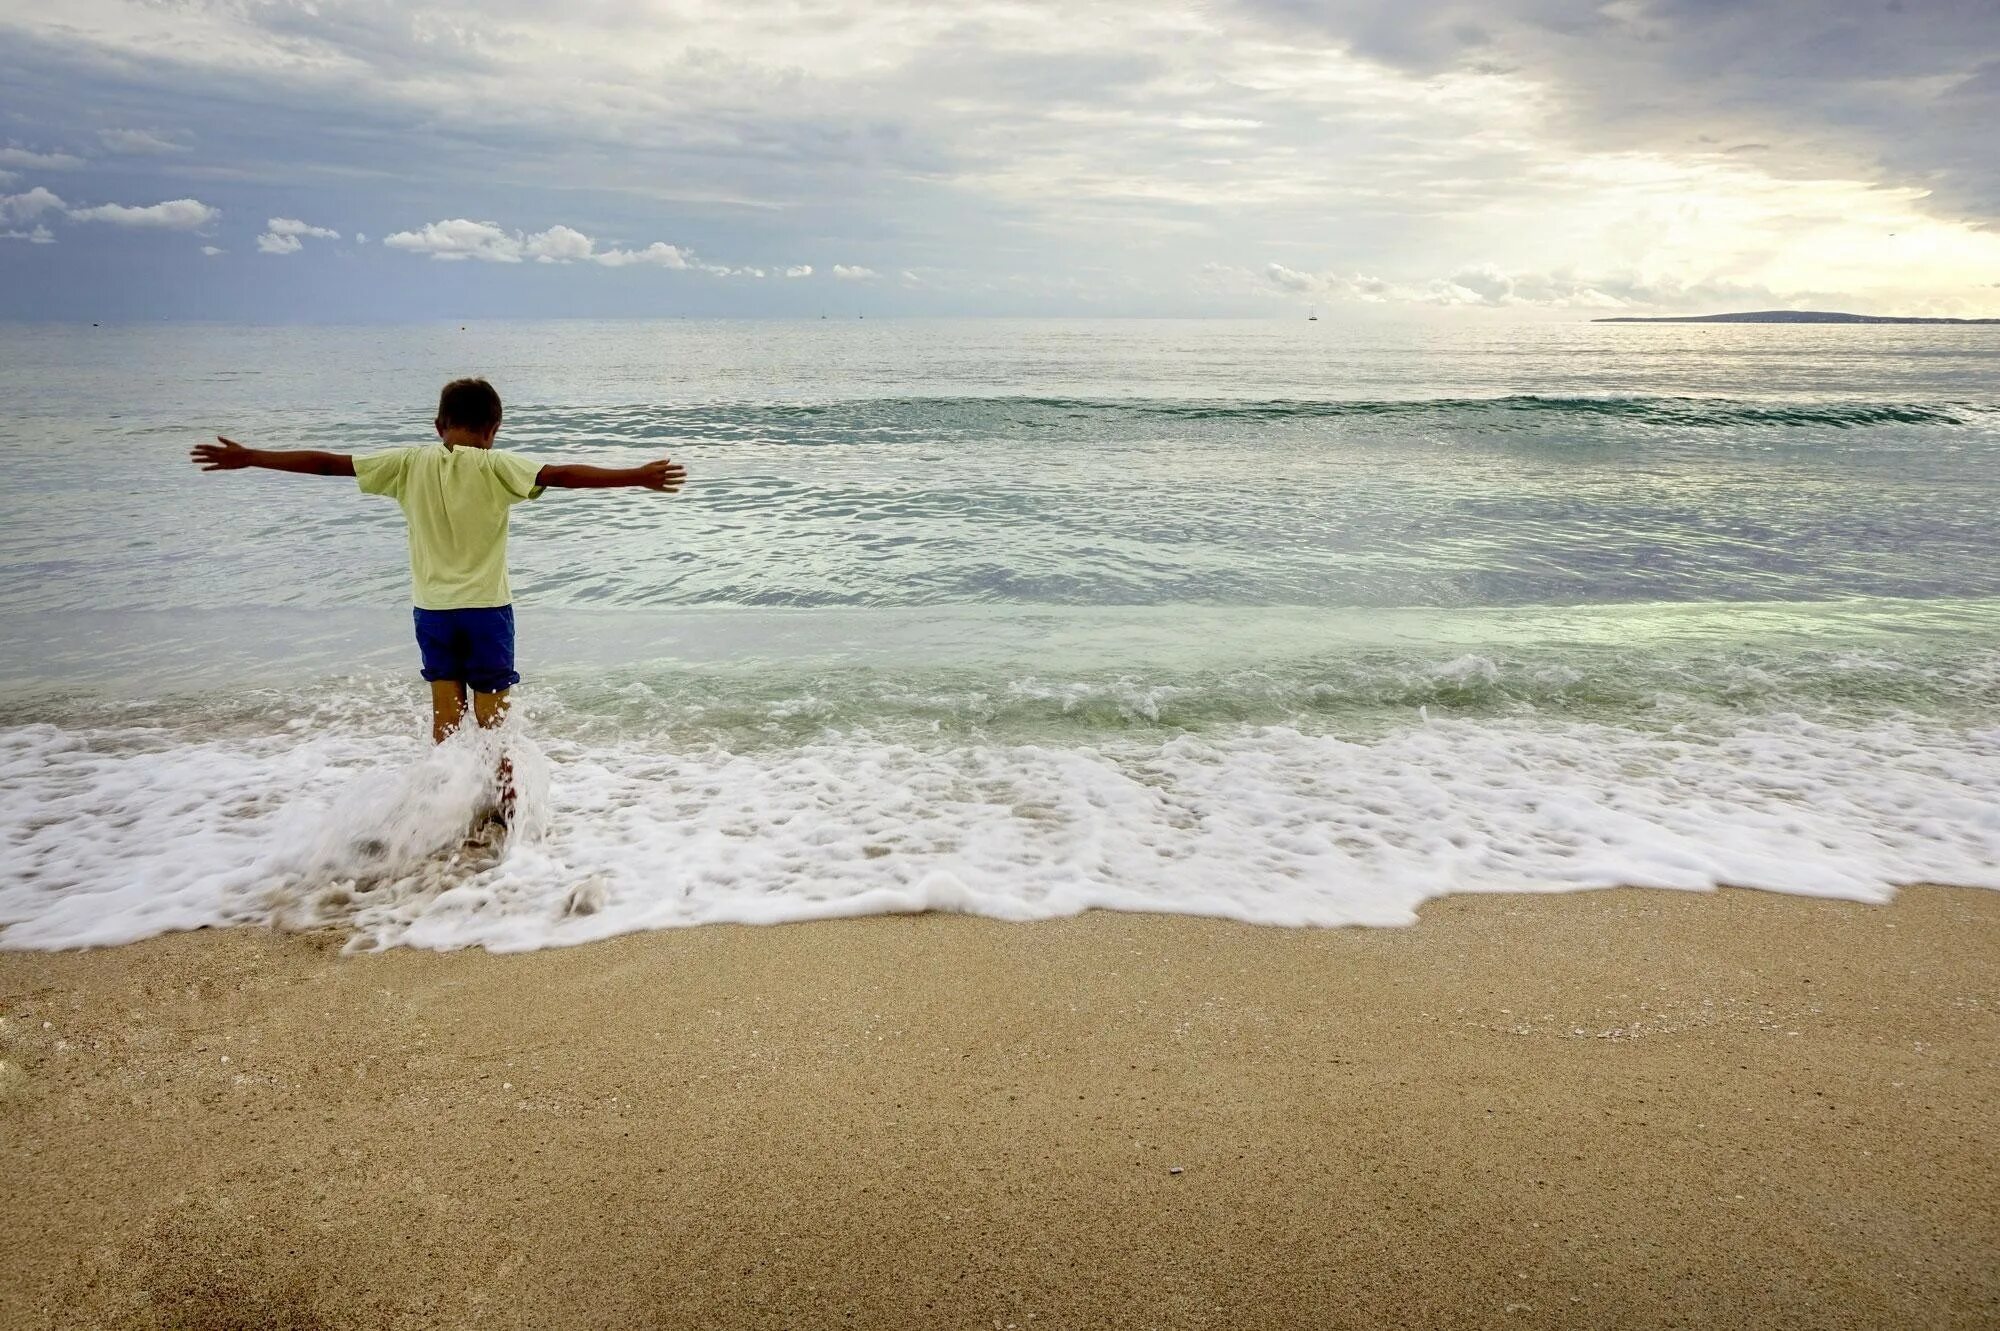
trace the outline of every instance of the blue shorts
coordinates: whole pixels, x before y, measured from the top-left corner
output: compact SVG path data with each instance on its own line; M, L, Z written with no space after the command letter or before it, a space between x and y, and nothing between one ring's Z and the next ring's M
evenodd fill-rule
M414 608L415 631L422 658L422 677L429 681L458 681L481 693L499 693L520 681L514 667L514 620L511 606L436 610Z

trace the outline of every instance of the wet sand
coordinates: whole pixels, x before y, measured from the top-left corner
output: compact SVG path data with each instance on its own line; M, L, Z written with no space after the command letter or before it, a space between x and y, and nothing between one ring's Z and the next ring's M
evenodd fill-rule
M0 953L0 1327L1228 1327L1989 1327L2000 1325L2000 893L1922 889L1885 908L1744 892L1457 898L1433 904L1412 930L1289 931L1193 919L1104 915L1024 925L936 915L660 933L558 952L340 957L338 936L211 931L87 954Z

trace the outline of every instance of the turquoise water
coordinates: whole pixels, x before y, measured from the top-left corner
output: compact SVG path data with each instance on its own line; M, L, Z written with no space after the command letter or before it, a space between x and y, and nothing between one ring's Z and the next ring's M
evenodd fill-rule
M1397 923L1441 891L1731 883L1874 898L1917 878L2000 885L2000 570L1990 532L2000 493L2000 340L1991 329L1707 326L674 321L353 329L4 328L0 585L1 942L37 947L246 919L342 923L362 942L536 946L636 927L936 907L1022 917L1098 906L1192 911L1290 923ZM512 560L521 627L523 742L544 762L543 833L493 863L451 863L457 806L427 809L408 829L406 862L356 863L343 847L451 784L453 754L425 754L397 510L338 481L194 471L185 450L217 431L253 444L362 451L423 440L439 382L485 372L508 401L501 447L614 464L670 452L693 473L681 496L560 493L517 511Z

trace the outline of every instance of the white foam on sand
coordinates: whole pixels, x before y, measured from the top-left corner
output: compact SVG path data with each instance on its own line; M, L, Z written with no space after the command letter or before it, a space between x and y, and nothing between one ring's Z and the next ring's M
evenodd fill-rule
M1872 901L1919 880L2000 888L2000 732L1894 720L1845 728L1779 714L1730 730L1649 732L1574 721L1440 719L1360 742L1274 726L1067 747L943 742L927 747L842 736L803 746L681 752L660 734L605 744L553 739L513 747L523 797L516 833L502 845L465 839L480 802L490 797L494 750L470 742L431 752L416 739L330 729L199 738L143 726L24 726L0 731L0 948L50 948L117 943L177 929L248 923L343 926L356 947L535 949L650 928L938 910L1024 920L1099 908L1196 914L1283 925L1406 925L1424 900L1456 891L1555 891L1624 884L1696 890L1731 885Z

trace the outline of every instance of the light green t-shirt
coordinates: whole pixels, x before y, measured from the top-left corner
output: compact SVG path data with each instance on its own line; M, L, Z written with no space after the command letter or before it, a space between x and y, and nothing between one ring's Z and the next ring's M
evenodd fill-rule
M354 464L358 487L365 493L385 495L397 500L406 518L414 603L418 608L436 610L506 606L512 602L505 558L510 509L514 504L540 496L542 488L534 484L542 464L522 455L473 447L449 448L440 443L355 457Z

